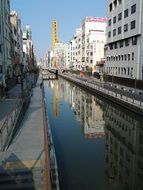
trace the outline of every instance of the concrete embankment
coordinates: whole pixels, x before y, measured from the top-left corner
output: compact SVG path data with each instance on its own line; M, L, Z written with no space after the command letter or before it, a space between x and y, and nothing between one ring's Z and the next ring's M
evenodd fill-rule
M143 115L143 102L130 98L126 96L121 95L123 94L113 92L106 89L102 86L101 86L94 84L90 84L90 82L84 81L83 81L79 79L74 78L74 76L69 76L62 74L58 75L68 80L93 93L94 94L96 94L114 103L119 105L140 115Z

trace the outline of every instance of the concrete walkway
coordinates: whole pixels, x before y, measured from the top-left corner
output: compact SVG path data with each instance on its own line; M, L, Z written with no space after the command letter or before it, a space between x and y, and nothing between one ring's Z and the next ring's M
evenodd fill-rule
M31 101L28 109L19 129L16 134L11 144L6 152L1 152L0 155L0 170L9 170L22 169L24 168L29 170L33 170L37 168L41 170L41 176L44 169L44 139L43 122L43 118L42 97L42 93L39 85L41 81L38 81L37 85L33 90L33 96L31 97Z

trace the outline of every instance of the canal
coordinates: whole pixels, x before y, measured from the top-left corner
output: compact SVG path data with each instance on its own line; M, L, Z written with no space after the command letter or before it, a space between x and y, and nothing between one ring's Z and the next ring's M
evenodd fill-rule
M58 166L60 186L60 190L143 190L143 118L139 117L128 110L123 109L114 104L105 100L98 96L90 94L90 93L61 78L56 80L45 81L44 85L45 91L46 103L48 116L53 138Z

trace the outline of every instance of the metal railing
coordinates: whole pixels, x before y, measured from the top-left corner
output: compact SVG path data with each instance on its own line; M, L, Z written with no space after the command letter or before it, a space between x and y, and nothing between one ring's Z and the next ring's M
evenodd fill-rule
M133 105L139 108L143 109L143 100L139 99L141 100L135 99L134 95L133 97L130 97L124 94L124 96L122 93L113 91L109 89L104 88L104 84L100 82L94 83L94 84L87 81L82 81L82 80L78 78L78 79L73 77L64 75L63 74L60 76L64 76L66 78L72 80L70 81L74 81L88 87L93 89L99 92L101 92L115 98L127 103L131 105Z
M4 120L4 121L1 127L0 128L0 151L4 151L6 147L8 142L10 139L12 135L12 131L13 131L17 121L20 114L21 110L23 111L27 108L23 107L25 102L26 104L29 101L31 92L29 89L25 89L27 90L24 90L22 94L17 99L14 107L6 117ZM24 113L22 113L22 118L24 115Z
M12 127L13 126L15 122L17 117L18 117L19 110L21 109L22 101L24 101L20 98L18 98L14 107L11 111L6 117L0 129L0 150L3 151L5 147L6 143L7 140Z

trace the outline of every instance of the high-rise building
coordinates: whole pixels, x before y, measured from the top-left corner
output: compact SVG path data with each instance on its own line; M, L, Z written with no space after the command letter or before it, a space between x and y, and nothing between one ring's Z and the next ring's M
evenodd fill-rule
M58 42L57 35L57 22L58 21L54 20L52 26L52 38L53 48L54 48L56 43Z
M141 0L109 0L108 3L108 19L107 34L106 55L106 59L105 63L106 67L105 67L107 74L121 81L128 81L132 79L143 80L143 24L143 1Z

